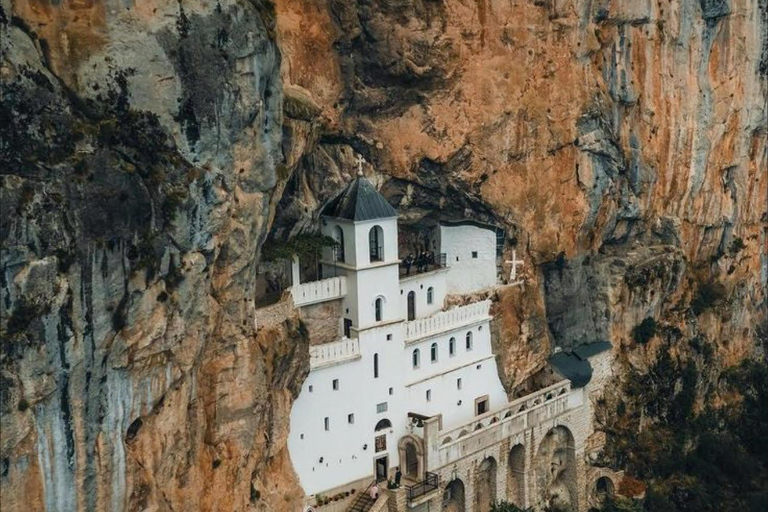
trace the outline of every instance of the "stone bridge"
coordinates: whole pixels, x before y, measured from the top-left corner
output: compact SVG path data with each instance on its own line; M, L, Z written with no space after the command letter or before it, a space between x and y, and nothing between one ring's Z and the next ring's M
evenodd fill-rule
M546 506L572 511L585 511L605 497L599 493L612 493L622 476L607 469L600 469L599 478L595 478L595 468L588 466L585 448L592 431L589 390L585 388L572 389L570 380L564 380L512 402L503 408L478 416L470 423L449 429L441 429L441 416L430 417L414 423L411 434L403 437L399 442L400 460L407 478L418 481L428 472L439 476L439 486L420 496L407 497L407 492L393 491L390 501L390 511L446 510L452 512L487 512L492 501L507 500L523 508L531 506L539 510Z

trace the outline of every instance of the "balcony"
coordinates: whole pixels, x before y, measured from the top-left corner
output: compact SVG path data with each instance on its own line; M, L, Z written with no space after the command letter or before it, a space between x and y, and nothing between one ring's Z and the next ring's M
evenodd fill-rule
M420 498L438 489L439 487L439 477L436 473L426 472L425 478L424 480L413 485L406 485L407 501L411 505Z
M427 318L413 320L405 323L405 338L406 342L415 340L448 331L483 320L490 319L489 312L491 303L490 299L464 306L455 307L447 311L437 313Z
M310 354L310 369L313 370L347 362L361 357L359 341L357 338L351 339L345 337L338 341L320 345L310 346L309 350Z
M342 298L346 295L346 277L339 276L312 282L302 283L291 287L290 290L293 297L294 305L298 307L305 306L331 300Z

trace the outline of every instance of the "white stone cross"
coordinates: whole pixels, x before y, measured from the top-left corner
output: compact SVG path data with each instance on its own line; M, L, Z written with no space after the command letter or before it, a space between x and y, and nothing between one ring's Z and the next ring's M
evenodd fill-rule
M363 176L363 173L362 166L365 161L362 155L358 154L357 157L356 161L358 166L358 173L357 171L358 176Z
M515 282L517 279L517 267L524 265L524 260L520 259L520 260L517 259L516 250L513 250L513 256L512 260L508 260L505 262L512 265L510 272L510 282Z

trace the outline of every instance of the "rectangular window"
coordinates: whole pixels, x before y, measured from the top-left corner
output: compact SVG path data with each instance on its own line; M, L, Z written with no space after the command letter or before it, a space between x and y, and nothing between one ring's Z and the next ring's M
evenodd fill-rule
M309 385L308 388L309 392L312 393L313 391L313 385Z
M392 334L387 334L386 337L387 341L391 341L392 339Z
M457 380L457 389L460 390L462 389L462 380L463 379L459 378Z
M324 429L325 431L329 431L330 429L330 422L329 417L325 417L324 420Z
M389 389L389 395L393 395L393 389L391 386Z
M472 258L474 259L478 258L478 252L476 251L472 251Z
M332 384L332 389L335 390L339 390L339 380L337 379L333 379Z
M432 398L432 394L431 390L427 390L426 393L426 401L429 402L430 402Z
M386 402L382 402L384 403L378 403L376 407L377 413L382 413L387 411L388 409L388 403Z
M489 411L489 400L488 395L486 395L475 399L475 415L481 415Z
M348 414L348 424L354 424L354 414Z

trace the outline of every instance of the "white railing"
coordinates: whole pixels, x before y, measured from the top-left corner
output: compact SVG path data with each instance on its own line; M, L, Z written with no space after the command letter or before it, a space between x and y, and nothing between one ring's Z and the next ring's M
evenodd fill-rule
M358 339L341 338L341 340L334 342L320 345L310 346L309 350L310 354L310 368L315 369L340 363L360 357L360 347Z
M406 341L414 340L446 331L484 319L489 318L490 299L464 306L455 307L447 311L437 313L427 318L413 320L405 323L405 335Z
M347 291L346 284L346 277L341 276L299 284L291 287L290 290L293 297L294 305L298 307L335 299L341 298L345 296Z
M552 419L569 410L568 402L570 391L570 381L564 380L558 383L511 402L501 409L489 412L477 417L470 422L462 426L438 432L438 458L435 462L438 467L450 464L466 456L495 444L522 431Z

